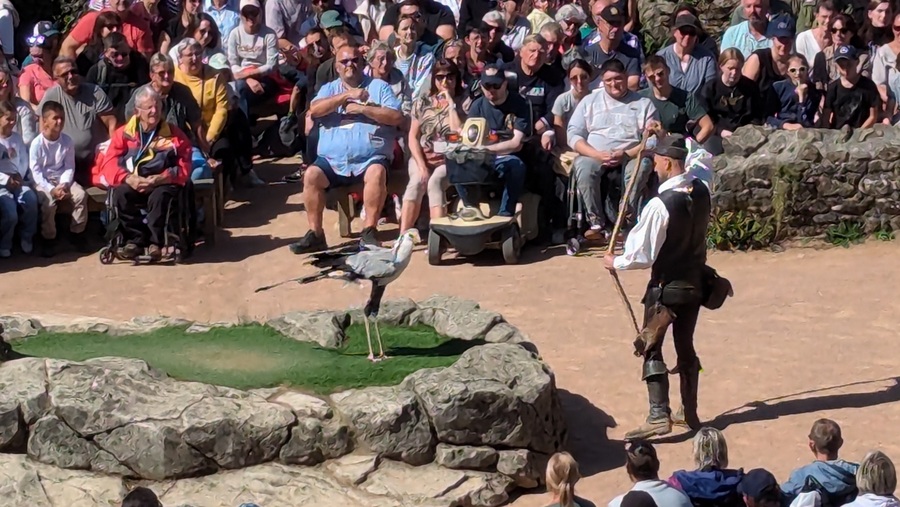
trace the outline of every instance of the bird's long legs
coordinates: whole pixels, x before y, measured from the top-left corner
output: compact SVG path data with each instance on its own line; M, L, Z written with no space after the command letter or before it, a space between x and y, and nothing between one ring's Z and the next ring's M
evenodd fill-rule
M364 315L365 328L368 346L369 351L368 358L369 360L374 362L376 360L373 352L372 345L370 330L369 319L369 315ZM377 329L377 320L375 324Z
M381 360L389 358L384 352L378 324L377 316L375 322L374 320L374 325L376 337L379 348L379 354L378 359Z

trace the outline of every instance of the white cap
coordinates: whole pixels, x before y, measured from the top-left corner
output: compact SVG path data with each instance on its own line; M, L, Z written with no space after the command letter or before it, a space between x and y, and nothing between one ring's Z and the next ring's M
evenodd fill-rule
M259 0L240 0L239 9L243 11L244 7L251 6L261 9L260 5Z

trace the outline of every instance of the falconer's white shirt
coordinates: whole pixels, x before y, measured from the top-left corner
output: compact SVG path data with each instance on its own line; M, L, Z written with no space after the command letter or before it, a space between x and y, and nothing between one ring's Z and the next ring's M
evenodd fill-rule
M653 265L666 238L669 214L662 200L657 196L650 200L641 213L637 224L631 231L627 237L623 254L615 258L613 267L617 270L625 270L646 269ZM659 186L658 194L671 190L683 192L688 192L697 176L689 172L669 178Z

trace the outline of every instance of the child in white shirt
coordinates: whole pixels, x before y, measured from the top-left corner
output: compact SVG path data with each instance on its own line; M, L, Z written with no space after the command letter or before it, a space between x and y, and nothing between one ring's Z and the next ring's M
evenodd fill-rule
M36 232L38 216L38 201L29 172L28 151L20 134L13 131L18 119L16 108L8 102L0 102L0 258L10 258L16 225L21 223L20 244L22 251L27 254L33 251L33 238Z
M86 242L84 236L88 215L85 190L74 180L75 164L74 146L72 139L62 132L64 124L64 108L56 101L47 101L42 106L40 122L41 133L35 137L30 148L30 163L41 207L42 219L41 230L44 241L44 257L54 256L56 235L55 215L59 209L71 212L72 218L70 229L72 242L79 251L86 252Z

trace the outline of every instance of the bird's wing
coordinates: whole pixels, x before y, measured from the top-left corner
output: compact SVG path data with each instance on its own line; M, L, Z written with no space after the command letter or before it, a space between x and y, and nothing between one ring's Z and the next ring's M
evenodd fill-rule
M379 279L388 277L395 273L396 267L394 263L394 255L392 251L387 249L382 249L378 250L367 250L346 258L346 264L350 267L352 271L364 278L371 279Z

